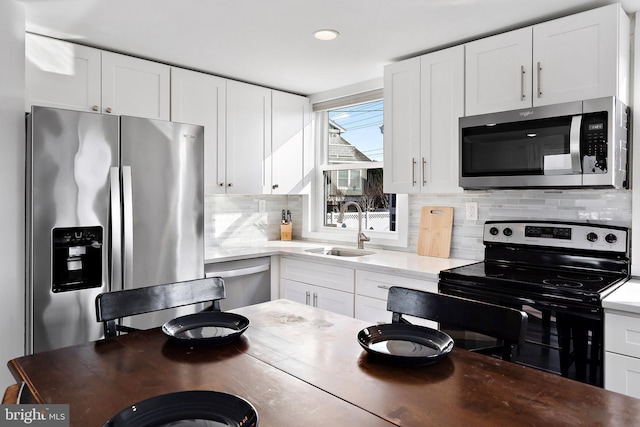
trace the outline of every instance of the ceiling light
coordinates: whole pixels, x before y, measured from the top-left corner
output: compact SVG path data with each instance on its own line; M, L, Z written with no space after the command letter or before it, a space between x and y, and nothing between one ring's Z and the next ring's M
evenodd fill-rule
M329 29L324 29L316 31L313 34L316 39L327 41L336 39L339 35L339 34L340 33L335 30Z

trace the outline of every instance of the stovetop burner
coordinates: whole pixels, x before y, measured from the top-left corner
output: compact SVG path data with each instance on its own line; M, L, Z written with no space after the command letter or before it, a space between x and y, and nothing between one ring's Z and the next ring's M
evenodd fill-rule
M604 278L601 276L593 276L582 274L563 273L558 275L558 279L564 279L573 281L588 282L603 282Z
M556 279L544 279L543 282L544 284L553 286L554 287L576 288L580 288L584 286L583 285L582 283L570 280Z

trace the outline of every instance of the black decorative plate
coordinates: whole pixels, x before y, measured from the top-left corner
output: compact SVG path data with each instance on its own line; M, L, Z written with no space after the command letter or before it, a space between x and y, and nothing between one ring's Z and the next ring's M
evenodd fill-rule
M448 355L454 347L454 340L444 332L422 326L398 323L371 326L360 331L357 338L359 343L370 355L390 362L414 364L431 364Z
M105 423L103 427L204 427L258 427L258 414L250 403L240 397L224 393L211 391L184 391L153 397L134 404L124 409Z
M162 330L170 340L192 346L199 345L215 345L224 344L236 339L249 327L250 321L246 317L233 313L214 311L205 311L176 318L166 323L162 326Z

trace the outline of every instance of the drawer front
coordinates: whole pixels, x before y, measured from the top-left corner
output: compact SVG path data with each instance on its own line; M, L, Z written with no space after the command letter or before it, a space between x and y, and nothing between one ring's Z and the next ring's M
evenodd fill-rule
M341 267L327 264L310 262L283 257L281 260L281 278L287 279L351 293L354 293L354 270L349 268Z
M432 281L405 277L362 270L356 270L356 294L379 299L387 300L388 291L391 286L398 286L430 292L437 293L438 289L437 283Z
M312 306L350 317L354 317L354 294L320 287L316 287L313 289L312 300Z
M636 398L640 398L640 359L625 356L609 352L605 352L604 369L604 387L605 389L620 393Z
M366 321L372 324L391 323L392 317L392 313L386 310L386 300L378 299L360 295L355 295L355 318Z
M612 352L638 358L640 358L640 317L629 316L610 313L605 313L604 327L605 329L605 351Z

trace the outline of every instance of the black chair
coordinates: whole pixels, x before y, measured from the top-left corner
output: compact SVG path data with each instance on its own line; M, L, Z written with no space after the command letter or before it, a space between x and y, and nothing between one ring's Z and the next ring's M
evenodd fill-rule
M193 304L210 302L213 304L202 311L221 311L219 300L227 298L223 278L215 277L187 281L102 293L97 296L95 301L96 307L96 317L98 322L103 322L105 338L116 336L120 332L130 332L138 330L134 328L119 324L119 320L125 317Z
M500 340L501 344L492 348L476 349L483 353L492 354L496 349L500 351L502 360L512 361L513 355L513 346L517 344L520 349L524 341L528 317L526 313L515 309L467 299L454 296L427 292L399 287L391 287L388 294L387 310L393 312L392 323L411 323L402 315L409 315L439 322L440 324L479 333Z

